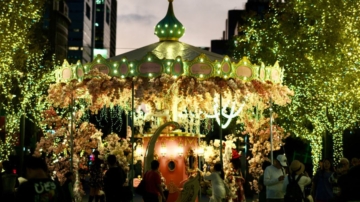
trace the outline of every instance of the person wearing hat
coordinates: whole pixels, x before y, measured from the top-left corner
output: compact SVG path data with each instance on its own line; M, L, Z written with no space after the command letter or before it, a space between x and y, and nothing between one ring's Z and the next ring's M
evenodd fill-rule
M268 202L283 202L284 200L283 182L286 173L284 167L287 167L287 159L285 155L278 155L276 159L274 159L273 163L274 164L269 166L265 169L264 176L264 184L266 187L266 198Z
M245 179L243 177L241 169L241 158L240 160L241 155L238 153L236 149L232 149L232 157L230 161L232 163L232 167L235 180L235 184L236 182L238 189L237 187L236 194L236 198L233 199L233 201L240 202L245 202L246 200L245 193L243 185L245 183Z
M311 179L308 175L307 172L303 172L305 171L305 167L304 164L297 160L293 160L290 166L289 170L290 174L289 175L285 177L283 184L283 192L286 193L286 189L288 184L289 184L289 176L293 179L297 180L299 176L300 174L301 176L298 181L299 186L304 194L304 187L310 184L311 184Z

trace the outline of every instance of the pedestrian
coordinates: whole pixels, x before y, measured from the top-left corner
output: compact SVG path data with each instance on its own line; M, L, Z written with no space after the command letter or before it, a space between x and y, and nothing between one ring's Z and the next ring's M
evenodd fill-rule
M1 178L2 187L1 198L5 201L11 202L15 200L15 188L19 186L19 185L18 177L10 161L5 161L1 163L3 164L4 173L2 173Z
M151 161L151 170L147 171L144 175L143 180L145 180L145 193L143 197L144 201L145 202L157 202L162 201L160 200L166 201L166 197L165 197L161 182L161 176L159 170L160 163L156 160Z
M124 199L124 190L125 192L123 185L125 183L126 179L126 174L124 170L121 167L117 166L117 160L115 155L109 155L107 158L108 169L105 174L103 179L104 183L104 189L106 200L106 202L118 202L127 201L130 199Z
M90 177L89 181L90 189L89 199L88 202L92 202L95 198L95 202L99 202L100 198L101 198L100 191L102 187L102 170L101 166L102 162L99 158L100 153L97 150L93 152L91 161L90 170Z
M243 177L241 169L241 158L240 160L241 155L238 153L236 149L232 149L232 154L231 163L234 175L233 177L235 178L235 182L238 188L237 187L236 194L236 198L233 199L234 202L245 202L246 200L245 193L243 185L245 183L245 179Z
M75 199L73 190L74 188L74 176L72 172L67 172L65 175L66 180L62 186L64 197L64 202L73 202Z
M330 178L330 183L332 184L333 190L333 197L334 197L333 201L341 201L341 188L339 182L342 177L343 176L347 173L350 167L350 163L348 159L346 158L341 158L338 165L333 173Z
M333 199L333 193L332 186L330 182L330 178L333 173L333 169L332 164L330 159L324 159L323 162L323 169L317 171L313 179L312 187L311 192L313 196L316 201L329 202Z
M260 192L259 193L259 202L266 202L266 185L264 183L264 173L259 177L259 181L258 184ZM262 165L262 169L264 172L266 168L271 165L270 161L267 161L265 160Z
M28 157L25 164L26 174L27 181L22 183L17 190L16 197L16 202L40 202L38 201L45 202L63 202L63 197L61 194L61 187L56 184L50 177L49 179L48 171L46 163L43 159L35 157Z
M286 173L284 167L287 167L287 159L285 155L278 155L276 159L274 159L273 163L274 164L269 166L265 169L264 176L264 184L266 187L266 198L268 202L283 202L284 200L283 181L285 177Z
M359 195L360 187L360 164L357 164L350 168L347 173L341 176L338 181L338 184L340 188L340 200L343 201L351 202L360 201L360 193Z
M351 167L353 167L360 164L360 159L356 157L353 157L351 160Z
M209 174L204 175L204 179L206 180L210 180L211 181L212 191L212 195L209 202L222 202L226 197L226 190L224 182L224 171L223 171L221 163L216 163L214 166L213 171Z
M291 173L284 178L283 187L283 192L287 194L285 195L289 194L287 189L290 182L291 181L297 181L298 186L299 186L301 191L299 194L299 198L293 198L298 200L295 201L304 201L305 196L304 189L307 185L311 184L311 179L308 174L309 173L305 172L305 166L301 162L297 160L293 160L290 166L289 171ZM296 200L291 200L289 201L293 202Z

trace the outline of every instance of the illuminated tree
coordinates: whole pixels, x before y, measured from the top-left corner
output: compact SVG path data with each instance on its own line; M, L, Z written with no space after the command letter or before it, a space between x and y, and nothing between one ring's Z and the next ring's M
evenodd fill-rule
M294 90L295 94L290 107L277 110L286 129L296 135L309 140L312 148L314 166L321 156L322 144L322 136L327 131L333 135L334 145L334 159L336 163L342 155L342 134L344 130L352 127L359 121L359 103L358 99L359 73L359 39L360 35L359 31L360 25L358 8L360 3L356 1L316 0L310 0L300 1L290 0L285 3L276 3L272 2L270 11L261 19L254 17L250 19L248 24L240 29L241 34L236 38L234 53L235 57L249 56L253 61L272 63L277 60L285 69L285 84Z
M42 28L38 21L42 18L43 7L45 0L31 0L20 1L11 0L9 1L1 1L0 6L2 9L0 16L0 56L1 60L0 83L0 108L4 110L6 115L6 127L7 135L13 135L19 132L20 117L24 116L32 120L38 125L40 118L40 108L47 103L42 100L42 96L46 91L46 84L53 78L46 73L51 69L48 63L44 62L44 58L46 55L45 39L38 30ZM16 142L11 138L7 138L5 143L0 142L0 147L6 148ZM6 158L9 152L5 152L1 154L0 158Z

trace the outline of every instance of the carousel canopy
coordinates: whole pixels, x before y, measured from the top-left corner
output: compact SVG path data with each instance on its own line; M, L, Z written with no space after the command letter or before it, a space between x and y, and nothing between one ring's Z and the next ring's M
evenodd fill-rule
M226 79L231 78L235 78L247 81L253 80L266 81L270 81L274 83L281 83L283 74L282 70L277 63L273 66L266 66L262 63L260 66L252 64L245 58L237 62L232 61L230 57L217 54L207 51L179 41L185 30L184 26L176 19L173 9L172 0L169 0L168 10L166 15L155 27L155 33L159 38L159 42L107 59L99 55L95 58L93 62L83 65L79 62L71 65L65 61L62 66L56 72L57 82L67 82L74 79L82 80L85 75L91 70L96 68L101 72L113 77L123 78L130 77L156 77L163 74L167 74L175 78L182 76L187 76L194 77L200 80L214 77L218 77Z

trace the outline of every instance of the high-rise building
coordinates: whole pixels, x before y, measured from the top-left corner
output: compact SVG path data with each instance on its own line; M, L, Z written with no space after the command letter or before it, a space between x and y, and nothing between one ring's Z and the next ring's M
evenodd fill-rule
M69 16L72 22L69 28L68 45L68 59L69 63L75 63L79 61L82 63L89 63L97 54L101 54L106 58L115 55L116 37L116 0L66 0L69 8Z
M69 16L72 22L69 28L68 43L68 59L69 63L76 63L79 59L81 63L86 63L91 61L91 56L93 47L92 36L93 25L92 21L94 20L93 3L94 0L66 0L69 8Z
M110 33L110 57L114 57L116 54L116 39L117 19L117 0L111 0L111 16Z
M114 30L111 30L115 23L115 29L116 29L116 7L114 11L114 7L113 3L116 6L116 1L112 0L97 0L95 6L96 10L95 29L95 55L99 53L103 55L103 56L107 58L110 57L111 51L111 46L115 44L111 44L114 32ZM116 31L117 30L115 30L115 36L116 35ZM114 45L112 48L115 49ZM115 19L114 16L114 12L115 14ZM116 40L116 36L115 37L115 41Z
M239 26L243 25L246 22L247 14L251 12L255 13L261 17L269 9L269 5L270 1L268 0L248 0L245 6L245 10L229 10L228 13L228 17L225 22L225 31L223 31L223 35L221 39L219 40L212 40L211 43L211 51L216 53L225 55L226 53L228 56L230 48L232 44L232 39L234 36L239 34L238 32Z
M49 43L50 49L50 53L55 55L55 60L61 63L67 58L68 50L68 29L71 21L68 15L68 7L65 1L57 0L47 1L44 11L42 28L43 28L44 33L47 37Z

